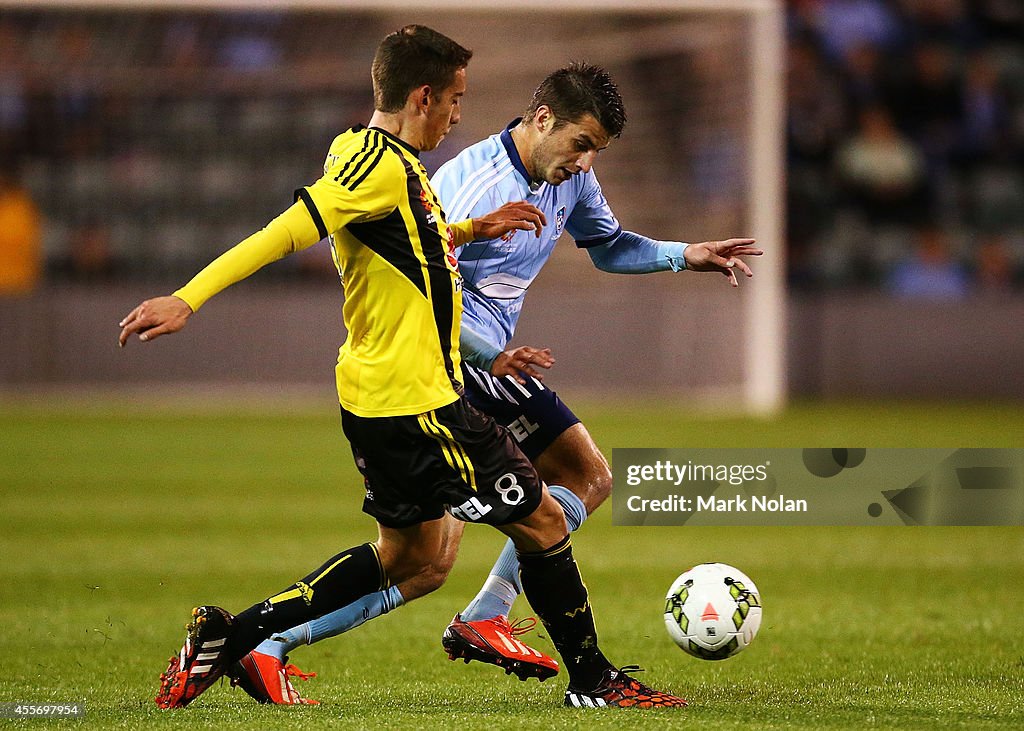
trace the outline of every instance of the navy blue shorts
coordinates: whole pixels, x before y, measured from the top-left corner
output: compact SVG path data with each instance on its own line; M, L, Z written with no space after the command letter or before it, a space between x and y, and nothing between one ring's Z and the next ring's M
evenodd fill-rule
M499 378L470 364L463 363L466 397L474 407L489 415L500 425L504 426L528 458L533 460L542 453L564 432L581 421L562 401L554 391L544 386L538 379L524 375L526 385L519 383L509 375Z

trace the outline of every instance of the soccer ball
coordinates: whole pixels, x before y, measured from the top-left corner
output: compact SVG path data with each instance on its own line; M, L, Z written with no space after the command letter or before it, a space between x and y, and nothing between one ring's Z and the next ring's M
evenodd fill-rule
M762 613L759 591L749 577L734 567L720 563L708 563L695 566L678 577L667 593L664 617L668 632L677 645L690 655L707 660L720 660L733 656L747 647L755 636L761 623Z

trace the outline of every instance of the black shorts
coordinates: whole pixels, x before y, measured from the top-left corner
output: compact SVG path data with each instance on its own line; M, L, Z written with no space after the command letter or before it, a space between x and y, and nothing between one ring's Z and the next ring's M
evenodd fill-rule
M473 408L463 396L453 403L420 415L366 418L355 415L342 408L342 426L351 444L357 467L363 475L366 489L363 510L386 527L401 528L442 517L446 511L462 521L501 525L518 521L532 513L539 505L542 495L542 484L536 470L505 430L492 419Z
M528 458L533 460L542 453L565 431L581 420L567 407L553 390L547 388L536 378L525 376L526 384L520 384L510 376L499 377L463 362L466 395L474 407L489 415L508 430Z

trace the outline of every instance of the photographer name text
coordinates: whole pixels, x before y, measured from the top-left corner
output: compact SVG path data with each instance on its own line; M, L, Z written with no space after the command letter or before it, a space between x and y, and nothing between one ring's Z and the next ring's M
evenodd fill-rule
M643 498L637 495L630 496L625 504L630 512L667 512L684 513L703 512L726 513L792 513L809 511L806 499L792 499L780 494L776 496L759 495L724 498L709 496L690 497L681 495L673 495L658 499Z

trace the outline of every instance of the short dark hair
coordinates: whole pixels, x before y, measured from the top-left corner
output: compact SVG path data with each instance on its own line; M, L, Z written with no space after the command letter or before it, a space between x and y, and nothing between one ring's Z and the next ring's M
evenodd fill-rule
M371 72L373 84L375 109L384 112L398 112L403 108L410 92L419 87L429 84L435 97L452 84L457 70L468 65L472 52L441 33L421 25L408 25L386 37L380 44L374 58Z
M586 114L592 114L608 134L616 138L620 136L626 121L626 113L621 96L616 85L607 71L600 67L580 62L575 62L552 73L542 81L536 90L523 119L528 121L533 119L540 106L548 106L556 117L556 127L571 122L577 122Z

